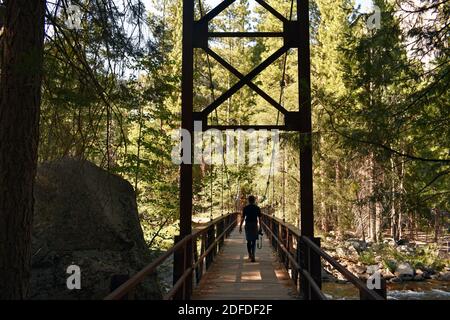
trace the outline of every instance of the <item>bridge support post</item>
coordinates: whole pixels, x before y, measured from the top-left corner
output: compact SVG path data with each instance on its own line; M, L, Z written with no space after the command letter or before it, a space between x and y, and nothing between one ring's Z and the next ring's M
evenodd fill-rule
M190 134L190 141L183 141L182 156L183 161L180 166L180 236L175 239L179 241L192 233L192 198L193 194L192 187L192 155L193 145L192 140L194 128L193 117L193 63L194 51L193 47L194 21L194 1L183 0L183 19L182 42L182 61L181 102L182 106L181 123L181 127ZM192 240L186 244L184 252L174 253L174 283L183 275L184 271L191 267L193 258L192 255ZM190 299L192 288L192 273L186 278L183 290L179 290L183 294L177 294L174 299ZM180 266L183 266L183 270L180 270ZM189 153L186 158L185 152Z
M321 264L321 259L319 255L313 250L303 241L300 240L299 254L300 265L303 272L307 272L311 277L319 289L323 288L322 287L322 277L321 273L322 269ZM304 300L316 300L320 299L319 295L313 290L310 281L302 274L300 274L300 294ZM312 240L316 245L320 247L320 238L312 238Z
M215 239L215 229L214 225L212 225L207 232L206 244L206 248L208 248L214 243ZM214 259L214 258L216 250L214 247L214 249L210 251L208 255L206 257L206 269L208 270Z
M312 277L317 285L321 290L322 287L322 273L321 258L315 251L311 250L310 250L310 272ZM312 300L319 300L319 296L315 293L317 292L312 291L311 296ZM314 238L313 239L314 243L319 247L321 246L320 238L316 237Z
M298 250L299 262L301 270L302 271L304 271L309 272L309 252L308 247L304 242L300 240ZM299 290L301 298L305 300L311 300L311 287L309 282L303 274L301 271L300 276L299 286Z
M305 236L320 246L320 240L314 237L313 189L312 154L312 132L311 109L311 87L310 64L309 11L309 1L297 0L297 18L299 22L298 29L299 42L298 51L298 60L299 68L298 77L300 137L300 224L301 236ZM302 270L306 271L320 288L321 284L321 270L320 257L314 252L302 241L300 243L300 263ZM317 298L311 290L311 285L304 275L300 275L300 289L301 293L306 300Z
M175 285L177 281L181 278L187 269L191 267L192 263L193 250L192 241L188 241L183 249L174 252L173 273L173 284ZM178 290L174 296L174 300L189 300L192 294L192 280L193 282L192 271L187 277L182 286L180 290ZM175 243L176 243L185 237L179 236L175 236Z

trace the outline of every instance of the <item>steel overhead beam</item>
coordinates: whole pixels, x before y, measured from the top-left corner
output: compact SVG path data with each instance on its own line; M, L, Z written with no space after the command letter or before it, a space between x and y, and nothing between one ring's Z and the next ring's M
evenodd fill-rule
M251 71L245 76L219 97L209 105L201 112L203 117L205 117L208 115L224 102L245 85L251 80L259 74L266 68L279 58L282 54L286 52L289 48L285 46L283 46L277 50L264 61Z
M232 37L248 38L263 37L284 37L284 32L208 32L208 37L211 38Z
M288 20L281 14L271 6L269 4L262 0L255 0L255 1L268 11L277 18L281 21L283 22L287 22Z
M206 125L203 129L207 130L210 129L215 129L223 131L228 130L248 130L252 129L257 130L287 130L286 126L282 125Z
M253 90L257 93L270 104L282 113L285 114L287 113L287 110L261 89L255 84L249 80L246 84ZM224 67L239 79L243 79L245 76L236 69L212 50L209 48L204 48L204 51L211 56L217 61Z
M221 2L221 3L211 10L199 20L197 21L199 22L206 23L208 22L218 15L229 6L235 2L235 0L225 0Z

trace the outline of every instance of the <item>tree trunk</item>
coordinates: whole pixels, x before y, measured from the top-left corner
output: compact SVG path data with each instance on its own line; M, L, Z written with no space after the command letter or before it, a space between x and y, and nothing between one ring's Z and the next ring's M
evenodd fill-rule
M439 238L440 224L440 210L437 208L434 210L433 211L435 215L435 220L434 225L435 223L434 242L437 243L438 243Z
M342 223L341 222L341 215L343 214L340 199L338 194L336 194L335 197L335 201L336 211L335 216L336 214L336 228L340 228ZM336 160L335 165L335 171L336 191L337 189L340 193L342 189L341 181L341 177L340 162Z
M368 193L370 197L369 206L369 237L372 242L377 242L377 232L376 228L377 218L377 213L376 200L374 199L375 191L375 165L374 156L372 152L369 156L369 191Z
M37 162L37 152L39 133L39 116L43 52L45 0L8 0L6 6L5 32L3 40L2 70L0 86L0 242L0 299L23 299L27 296L29 284L31 253L31 232L33 213L33 188Z
M400 185L399 187L401 196L400 197L398 215L398 219L397 238L400 239L403 237L402 228L403 218L402 213L404 209L405 208L403 204L404 202L404 185L403 183L404 179L405 163L406 162L402 161L400 174Z
M391 236L396 242L398 239L397 234L398 236L397 228L398 230L397 220L398 222L397 215L396 205L397 201L396 193L395 166L394 159L391 155L390 159L391 167L391 195L390 204L391 208L390 212L391 224Z

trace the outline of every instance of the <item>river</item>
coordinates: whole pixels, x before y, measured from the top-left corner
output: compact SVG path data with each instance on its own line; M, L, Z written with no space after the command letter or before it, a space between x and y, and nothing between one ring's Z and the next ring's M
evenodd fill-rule
M408 282L392 284L388 283L388 299L393 300L450 300L450 281L427 280L420 282ZM351 284L345 283L343 284L327 282L322 284L323 291L330 299L341 300L350 300L359 299L359 294L357 289Z

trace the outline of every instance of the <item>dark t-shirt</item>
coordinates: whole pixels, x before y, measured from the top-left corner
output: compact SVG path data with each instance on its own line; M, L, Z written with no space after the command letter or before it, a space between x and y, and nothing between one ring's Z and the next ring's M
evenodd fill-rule
M243 208L243 216L246 222L257 222L257 217L261 216L261 212L259 207L257 205L253 204L250 204Z

